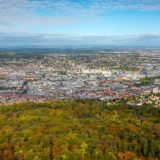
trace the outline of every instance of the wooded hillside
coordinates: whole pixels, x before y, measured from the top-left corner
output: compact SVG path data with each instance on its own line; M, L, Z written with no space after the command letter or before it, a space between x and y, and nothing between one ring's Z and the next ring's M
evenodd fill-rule
M156 160L160 159L160 111L157 109L150 106L134 107L128 106L125 104L118 103L113 105L108 106L103 102L95 100L56 100L52 102L34 103L30 102L8 106L2 106L0 112L0 159L3 160L79 160L131 160L144 159Z

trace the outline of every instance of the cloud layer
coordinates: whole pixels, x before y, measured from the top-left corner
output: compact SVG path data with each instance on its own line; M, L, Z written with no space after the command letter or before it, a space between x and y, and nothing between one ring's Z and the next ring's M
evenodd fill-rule
M35 45L40 46L49 46L53 47L59 45L61 46L66 45L114 45L137 46L153 46L160 47L160 34L153 33L149 34L141 35L121 36L80 36L72 35L48 34L38 34L21 36L5 34L0 33L0 46L31 46Z
M67 16L67 14L72 14L72 15L84 17L106 12L112 10L132 10L147 11L151 11L160 10L160 0L116 0L118 1L110 0L81 0L77 1L73 0L0 0L0 25L3 26L38 26L38 25L45 26L63 25L64 24L69 23L75 20ZM45 15L44 13L49 13Z
M76 45L80 44L95 45L93 44L106 45L131 45L129 44L138 45L156 45L160 44L160 34L152 34L125 36L82 36L59 34L44 34L43 29L39 31L41 34L32 34L30 28L30 27L34 27L38 29L40 27L46 27L63 26L67 24L76 23L87 19L94 20L100 16L96 16L109 11L123 10L146 11L152 12L153 11L160 11L160 0L110 0L0 0L0 46L12 46L35 45L68 45L72 44Z

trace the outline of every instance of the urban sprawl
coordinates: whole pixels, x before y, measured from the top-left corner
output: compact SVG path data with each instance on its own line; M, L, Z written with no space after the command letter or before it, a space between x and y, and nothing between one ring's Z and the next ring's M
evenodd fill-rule
M154 103L154 107L159 107L160 101L158 94L160 91L160 56L156 54L142 52L137 54L132 53L92 54L78 54L62 55L50 54L42 56L16 57L3 57L0 61L0 104L10 104L28 101L38 102L59 99L89 99L94 98L102 100L116 100L129 97L135 97L136 101L127 102L134 105L141 105L145 103Z

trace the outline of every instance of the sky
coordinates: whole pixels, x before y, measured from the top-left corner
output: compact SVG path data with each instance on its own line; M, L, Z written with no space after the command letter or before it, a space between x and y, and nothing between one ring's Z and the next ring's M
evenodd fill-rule
M13 46L53 46L74 45L101 45L134 46L147 46L145 47L155 46L160 48L160 0L0 0L0 47Z

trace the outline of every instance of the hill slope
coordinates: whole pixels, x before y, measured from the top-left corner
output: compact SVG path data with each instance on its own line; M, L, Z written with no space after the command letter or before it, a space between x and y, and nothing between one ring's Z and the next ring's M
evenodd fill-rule
M107 106L104 102L93 100L57 100L52 102L36 103L31 103L31 102L1 107L0 114L0 160L23 160L21 159L29 160L79 160L83 159L90 160L113 160L120 159L118 160L150 159L160 159L160 110L147 106L133 108L124 104L119 104Z

